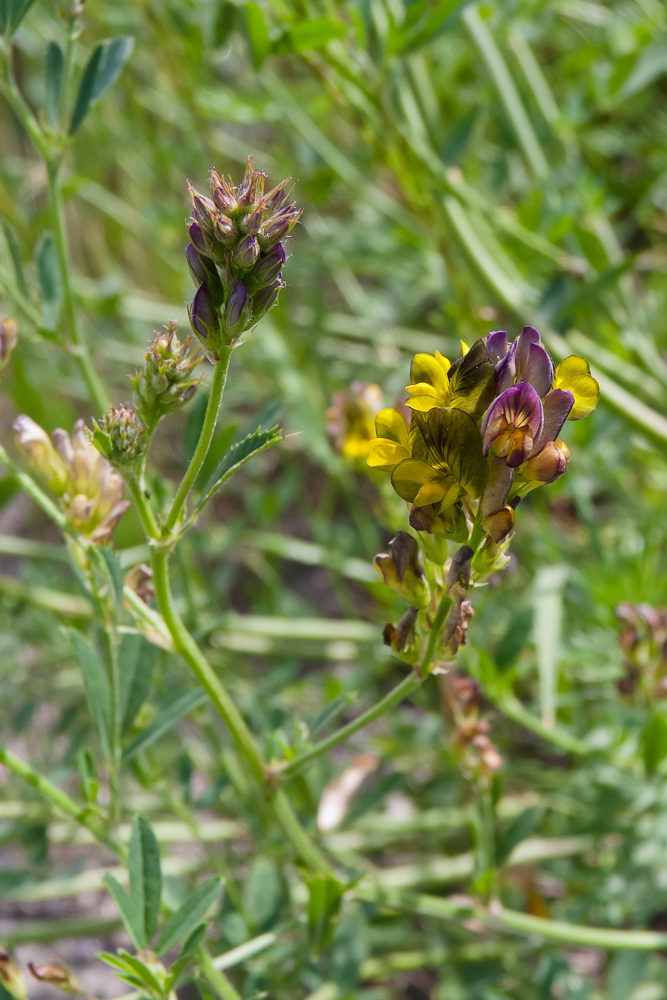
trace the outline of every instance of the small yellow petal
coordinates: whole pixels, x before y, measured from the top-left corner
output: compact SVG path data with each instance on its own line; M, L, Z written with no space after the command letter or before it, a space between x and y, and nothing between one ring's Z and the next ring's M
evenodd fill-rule
M446 492L446 488L444 484L440 483L431 483L421 487L415 496L413 502L414 506L419 507L432 503L436 503L442 500Z
M394 442L385 438L378 438L371 441L368 453L367 460L369 466L385 471L390 472L401 462L410 457L410 452L408 448Z
M405 419L402 414L392 408L387 408L380 411L375 418L375 423L376 433L378 438L386 438L408 448L409 439L408 436L408 428Z
M460 341L461 347L462 356L464 356L468 353L470 349L468 345L461 339Z
M420 353L414 356L411 366L410 376L413 383L428 383L440 396L447 397L449 390L449 382L448 373L450 366L449 360L436 351L435 356L424 353Z
M583 419L595 410L600 396L600 390L597 381L591 376L589 363L583 357L571 355L558 365L555 374L554 388L570 391L574 395L575 403L567 419L574 420Z

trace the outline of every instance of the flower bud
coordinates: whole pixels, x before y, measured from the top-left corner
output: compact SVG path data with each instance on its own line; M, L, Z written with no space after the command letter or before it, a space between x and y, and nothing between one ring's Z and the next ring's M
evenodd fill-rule
M515 513L514 508L509 505L505 505L501 510L487 516L482 521L482 525L485 532L491 538L494 543L498 543L504 539L513 530L515 523Z
M207 244L200 224L196 222L191 222L187 227L188 232L191 241L195 248L202 253L206 253L207 249Z
M261 256L253 270L252 277L256 285L267 285L272 284L275 280L280 278L282 268L286 261L286 254L282 243L278 243L266 253Z
M203 231L210 233L213 231L213 219L216 214L216 206L211 200L205 197L195 190L188 181L188 188L192 201L194 221L199 224Z
M282 209L271 218L263 224L258 238L261 246L267 248L287 237L299 220L302 214L302 210L296 208L295 203Z
M250 305L246 287L243 281L238 280L226 303L222 319L222 328L223 336L228 346L235 343L247 327L250 309Z
M374 558L374 565L384 582L407 601L419 608L426 607L429 601L429 595L419 557L419 546L414 537L400 530L395 537L388 543L387 552L382 552Z
M262 288L252 297L252 306L254 319L257 320L267 313L276 303L282 284L281 279L278 279L270 285Z
M58 496L63 495L67 478L67 472L50 439L44 430L34 421L26 415L21 415L16 418L13 426L16 433L15 439L17 447L28 459L33 469L47 481L52 492Z
M210 290L207 283L203 283L196 292L192 304L187 308L193 330L197 336L207 349L216 352L219 345L220 324L218 312L214 307Z
M22 973L18 965L9 952L0 946L0 981L8 992L17 1000L26 1000L27 992Z
M257 234L260 230L264 216L264 212L261 207L256 209L243 218L240 224L242 231L249 234Z
M113 404L104 415L100 423L93 421L92 442L101 454L115 467L124 472L131 474L137 472L146 453L149 439L142 416L138 408L131 404Z
M201 284L206 282L208 278L208 272L203 263L200 255L194 245L191 242L186 249L186 258L192 279L194 283L197 287Z
M146 563L139 563L130 569L125 577L125 584L130 587L144 603L150 604L155 596L156 590L153 580L153 571Z
M256 170L254 156L248 156L245 173L237 192L237 201L240 208L252 206L261 199L263 195L265 178L266 175Z
M8 318L0 323L0 371L4 368L8 362L12 353L16 346L18 341L18 323L12 318Z
M265 210L270 213L274 213L282 208L287 198L285 189L287 185L291 180L291 177L287 177L281 183L276 186L262 198L262 205Z
M397 627L388 622L383 629L383 643L399 653L405 653L415 646L416 640L416 633L415 629L418 613L418 608L412 607L403 615Z
M523 464L519 472L521 478L537 484L544 484L553 483L566 472L569 461L570 453L566 444L559 440L548 442L540 453Z
M202 379L192 377L193 370L202 358L198 350L194 345L191 333L182 344L176 335L176 322L170 322L162 332L158 332L146 351L144 368L132 377L141 413L147 426L151 429L161 417L183 406L194 394Z
M228 248L232 246L236 240L237 236L235 224L230 219L223 215L217 214L214 218L214 233L215 237L223 246Z
M260 252L259 244L253 235L247 235L241 242L234 251L233 258L235 264L240 268L246 270L253 267L259 256Z
M238 205L233 186L226 178L220 177L215 169L211 167L210 174L211 196L217 208L223 213L232 213L236 211Z

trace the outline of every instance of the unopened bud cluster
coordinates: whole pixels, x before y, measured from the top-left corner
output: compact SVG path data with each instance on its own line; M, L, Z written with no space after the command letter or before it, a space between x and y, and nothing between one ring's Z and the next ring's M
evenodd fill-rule
M283 243L303 213L290 200L286 189L291 179L287 178L264 195L265 174L255 169L253 156L248 158L245 174L239 186L234 186L230 178L220 177L214 168L210 172L210 199L189 186L192 203L192 218L187 227L190 239L186 255L192 278L197 288L189 313L193 329L211 359L217 360L221 348L235 346L242 335L275 304L282 284L282 269L287 259Z
M121 470L131 470L138 467L146 454L148 443L148 436L142 416L138 408L131 404L113 404L103 416L100 422L93 420L92 442L100 453L117 468Z
M59 500L69 523L81 533L102 544L108 543L120 519L129 506L129 501L123 500L124 486L122 478L89 440L83 420L76 422L71 437L64 429L56 429L50 438L38 424L26 415L19 415L14 424L17 447L28 459L32 467L47 483L52 492Z
M176 335L176 323L172 321L160 332L156 332L155 337L144 353L145 361L144 367L131 378L135 391L138 407L147 426L152 429L159 419L184 405L191 399L203 378L193 377L193 371L202 358L191 333L182 343Z

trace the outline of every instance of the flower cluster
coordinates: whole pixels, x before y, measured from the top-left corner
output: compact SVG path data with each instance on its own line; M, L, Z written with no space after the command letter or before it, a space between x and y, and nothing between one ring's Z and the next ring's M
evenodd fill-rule
M154 339L144 353L145 366L131 378L134 387L139 408L148 427L152 429L160 418L183 406L191 399L203 378L193 377L193 371L201 359L200 353L193 342L194 337L190 333L182 343L176 335L177 324L171 320L162 331L156 331Z
M401 532L390 544L387 551L376 558L376 565L384 580L414 605L397 628L385 632L385 641L416 663L437 602L444 591L451 601L442 634L441 651L453 653L463 644L473 611L467 597L471 583L483 584L509 561L508 546L515 522L515 507L529 491L558 479L568 469L569 449L558 437L566 420L582 419L596 408L600 390L584 358L572 355L555 368L537 330L527 326L511 344L505 331L497 331L475 342L470 349L462 343L462 356L453 363L439 353L414 356L405 406L380 410L375 419L376 436L368 446L367 465L389 473L394 492L408 504L411 527L419 533L426 558L426 572L420 571L415 540ZM447 540L462 544L452 557L447 551ZM425 598L423 580L429 581ZM414 552L405 539L415 542Z
M72 526L95 542L103 544L108 543L120 519L129 506L129 501L123 500L124 488L123 480L89 440L83 420L75 424L71 438L64 429L55 429L51 440L44 430L27 415L19 415L14 424L17 448L28 458L33 469L46 480L53 494L59 498L68 521Z
M287 178L266 194L264 190L265 175L256 169L251 155L242 182L236 188L230 178L220 177L214 168L210 172L210 199L189 186L193 209L188 228L190 243L186 251L189 268L198 290L188 311L193 329L211 359L216 360L221 348L235 346L242 335L275 304L282 284L282 269L287 259L283 243L303 213L289 199L287 188L291 178Z
M349 392L339 392L334 395L326 414L328 439L334 450L347 460L354 461L367 458L371 442L375 437L375 418L384 405L382 392L377 385L355 380Z

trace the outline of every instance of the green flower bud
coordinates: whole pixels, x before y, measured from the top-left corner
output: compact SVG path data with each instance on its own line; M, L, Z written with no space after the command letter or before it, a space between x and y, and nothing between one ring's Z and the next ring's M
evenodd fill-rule
M149 439L142 416L138 408L131 404L113 404L104 415L100 423L93 421L94 428L91 437L92 443L108 462L120 471L131 474L137 472L147 450Z
M135 373L132 380L136 393L139 410L148 428L152 429L161 418L184 405L191 399L203 378L193 378L193 371L202 357L195 344L191 333L182 343L176 335L176 322L169 322L162 333L158 331L144 354L145 364L142 370Z

